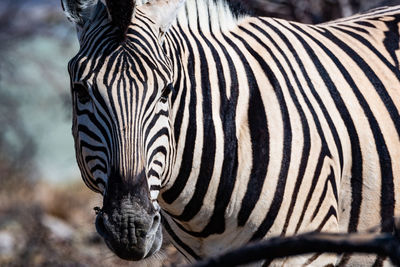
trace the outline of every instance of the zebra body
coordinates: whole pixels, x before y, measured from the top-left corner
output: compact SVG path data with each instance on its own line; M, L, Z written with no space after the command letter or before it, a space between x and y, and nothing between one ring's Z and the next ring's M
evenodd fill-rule
M307 25L276 19L234 15L225 2L206 0L165 1L159 0L133 8L134 16L125 27L117 22L112 0L107 2L112 23L101 2L89 10L93 17L78 28L81 50L70 64L75 109L73 130L76 143L77 158L84 180L93 189L105 194L104 210L97 225L111 249L124 258L129 258L119 247L125 234L119 232L121 218L140 202L144 208L152 238L158 241L158 211L163 215L163 225L178 249L190 260L197 260L254 241L276 235L291 235L306 231L351 232L366 230L399 214L399 181L400 167L397 159L400 154L400 106L399 33L400 7L387 8L320 25ZM285 264L383 264L381 257L341 257L313 255L286 260ZM159 244L154 241L146 249L143 258L158 250ZM89 91L87 104L78 94ZM67 13L76 14L67 0ZM74 89L81 81L85 82L85 88ZM381 231L392 231L389 223ZM125 40L119 40L123 31Z
M183 193L170 205L168 197L178 185L182 167L176 164L174 178L162 191L168 202L160 204L164 209L181 221L178 226L172 219L166 219L173 227L175 234L199 250L199 256L203 257L232 246L241 246L244 240L256 240L267 235L295 234L301 231L348 231L365 230L394 215L394 191L396 162L388 163L387 159L394 159L399 152L398 117L399 98L397 94L399 82L398 57L387 52L382 40L391 26L380 21L380 17L389 16L390 12L364 15L345 22L338 22L317 26L304 25L270 18L243 18L234 29L222 34L207 32L202 35L181 30L171 30L171 47L181 35L200 39L200 50L193 39L186 46L192 47L197 63L193 74L197 84L207 84L209 94L205 96L204 87L198 87L195 96L200 97L195 105L204 108L204 104L219 100L211 114L199 111L201 120L185 111L182 120L188 123L181 132L187 132L177 143L178 159L194 159L190 177L185 183L191 198ZM214 158L208 188L213 189L195 196L196 188L202 188L201 166L205 159ZM192 145L193 157L184 154L186 136L200 136L192 131L197 125L202 133L215 132L214 136L196 138ZM236 159L237 173L222 176L224 161L233 154ZM196 204L202 207L195 216L181 216L196 209ZM393 44L398 33L390 32L387 41ZM229 109L234 113L233 122L223 123L229 115ZM206 148L215 138L215 146L211 151ZM190 96L186 96L185 106L189 106ZM399 18L393 17L392 22L396 26ZM368 22L374 27L359 27ZM239 83L229 88L224 84ZM243 80L232 81L237 75ZM374 64L384 59L386 64ZM235 132L230 136L226 136L233 128ZM382 188L381 183L387 183L388 188ZM391 98L393 103L383 103ZM179 105L177 106L175 114L179 114ZM205 126L207 119L213 122ZM388 170L384 164L392 164ZM382 39L374 41L379 34ZM379 51L371 51L371 46ZM371 72L376 77L368 77ZM194 203L189 209L190 200ZM202 63L205 70L201 73ZM223 146L229 146L226 152Z

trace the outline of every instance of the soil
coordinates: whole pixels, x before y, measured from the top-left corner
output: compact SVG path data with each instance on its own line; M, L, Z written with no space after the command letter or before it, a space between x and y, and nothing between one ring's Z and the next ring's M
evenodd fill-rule
M152 266L175 266L187 263L185 259L169 242L165 240L162 250L157 254L140 262L128 262L120 259L107 248L100 236L96 233L94 225L95 217L94 206L101 206L101 196L98 196L85 187L83 183L79 183L62 187L50 185L42 182L36 183L23 182L18 185L9 184L0 186L0 266Z

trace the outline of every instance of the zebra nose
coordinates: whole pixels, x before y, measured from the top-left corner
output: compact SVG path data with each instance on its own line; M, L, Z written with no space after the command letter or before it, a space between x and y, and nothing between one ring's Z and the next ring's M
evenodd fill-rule
M97 215L96 222L96 230L103 238L108 247L119 257L126 260L138 260L142 259L148 255L153 246L153 243L159 231L161 218L160 214L157 214L145 216L138 216L128 213L122 216L117 220L109 219L108 215L102 212Z

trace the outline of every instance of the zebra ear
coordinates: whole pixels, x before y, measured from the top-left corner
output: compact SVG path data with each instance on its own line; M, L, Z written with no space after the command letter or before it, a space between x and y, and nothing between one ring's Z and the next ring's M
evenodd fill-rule
M130 24L136 8L136 1L134 0L106 0L106 3L109 14L111 18L112 23L121 31L121 38L124 40L126 36L127 31Z
M166 32L168 32L169 28L175 19L180 8L185 2L185 0L153 0L141 6L141 10L155 22L157 27L159 27L160 33L160 37L163 37Z
M63 8L64 12L69 20L77 25L77 26L82 27L88 19L90 19L91 14L95 7L98 1L99 0L61 0L62 10Z

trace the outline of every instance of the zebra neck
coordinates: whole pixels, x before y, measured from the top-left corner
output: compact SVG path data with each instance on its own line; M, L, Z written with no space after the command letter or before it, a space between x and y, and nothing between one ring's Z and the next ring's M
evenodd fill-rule
M238 26L246 23L246 17L235 17L227 5L216 7L214 1L210 4L213 8L206 7L201 11L200 3L207 3L208 0L201 1L189 0L186 5L180 12L177 20L171 27L165 36L163 49L170 60L173 72L172 78L174 90L171 95L171 104L169 114L174 136L176 153L171 173L163 182L164 187L163 192L170 191L163 196L164 200L161 206L174 214L178 214L179 204L173 200L180 195L174 184L191 184L196 176L192 174L191 169L200 169L199 175L208 180L212 179L214 160L220 162L221 154L226 152L216 151L217 138L215 125L210 117L214 115L225 117L224 122L228 128L225 132L226 142L231 143L235 142L235 131L233 115L237 105L238 87L237 75L230 71L233 62L228 54L234 52L232 47L228 45L233 31L237 30ZM222 12L229 12L229 16L222 16L216 23L211 20L215 18L213 9ZM213 101L220 101L224 114L216 115L219 109L213 106ZM201 158L209 158L210 167L200 163ZM234 171L233 169L224 168L225 173L230 173ZM185 186L184 190L191 190L189 186ZM235 151L229 155L235 158ZM202 149L202 144L207 145L206 149ZM245 85L242 90L248 90ZM196 14L194 19L190 15ZM225 72L229 75L221 75ZM205 16L200 14L205 12Z
M177 18L166 35L164 47L173 64L174 70L174 84L182 85L184 76L179 74L194 75L193 61L200 62L202 55L198 48L202 46L208 41L236 29L242 21L249 17L245 10L241 8L240 4L233 6L228 0L187 0L178 14ZM207 45L210 46L209 42Z
M224 122L228 128L225 132L225 137L229 139L227 143L235 143L235 133L234 120L232 116L235 112L239 90L237 76L232 70L232 58L228 55L235 52L229 44L231 36L231 32L236 30L238 26L246 23L245 18L237 21L229 27L208 28L208 30L201 29L200 23L193 25L179 21L171 26L170 30L165 37L164 49L167 55L171 60L174 90L171 96L170 119L173 127L176 150L176 160L165 190L169 190L177 181L185 180L184 184L193 177L191 173L192 168L199 168L200 158L209 158L210 165L214 160L219 161L216 157L216 153L220 156L221 151L215 151L216 147L217 137L211 116L219 113L219 108L215 108L214 101L219 101L223 110L222 114L215 115L225 117ZM206 167L203 163L200 173L205 180L211 180L213 166L204 171ZM172 203L174 198L167 195L163 208ZM176 208L171 206L167 210L174 212ZM202 144L207 145L207 149L201 149ZM240 90L247 90L246 85ZM174 187L170 192L177 192ZM232 171L226 169L227 174ZM235 157L235 152L230 156Z

